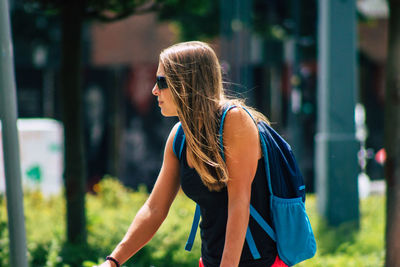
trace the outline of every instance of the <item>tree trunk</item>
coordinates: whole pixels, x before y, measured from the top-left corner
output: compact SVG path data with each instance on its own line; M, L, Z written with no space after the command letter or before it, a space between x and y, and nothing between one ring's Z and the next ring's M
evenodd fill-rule
M386 236L386 258L385 267L396 267L400 266L400 189L400 1L396 0L389 0L390 15L389 24L389 42L386 72L387 70L387 77L385 97L385 109L384 144L387 155L385 166L385 176L387 183L387 196L386 211L387 215Z
M64 177L67 207L67 242L77 244L86 244L86 238L85 198L86 170L86 166L84 150L82 101L82 85L81 81L82 69L82 47L83 3L79 1L69 1L62 9L61 17L62 23L62 42L61 47L62 51L61 68L61 91L62 115L64 126L64 152L65 164Z
M124 87L122 83L125 73L122 67L113 67L113 81L112 88L108 92L108 103L107 126L107 130L109 135L108 150L108 160L107 173L115 177L119 177L120 161L121 155L120 147L122 131L122 126L125 119L123 110L124 110L122 103L122 90L118 89Z

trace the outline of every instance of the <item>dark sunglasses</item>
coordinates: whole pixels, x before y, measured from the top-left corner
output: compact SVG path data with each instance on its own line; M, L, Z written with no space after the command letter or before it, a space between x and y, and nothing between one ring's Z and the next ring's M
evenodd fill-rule
M165 89L169 88L168 87L166 79L164 76L156 76L156 82L157 86L160 90Z

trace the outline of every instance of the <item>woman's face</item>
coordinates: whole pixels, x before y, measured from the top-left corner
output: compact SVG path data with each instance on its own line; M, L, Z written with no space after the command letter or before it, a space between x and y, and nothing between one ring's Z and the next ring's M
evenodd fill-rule
M177 111L175 104L173 100L171 91L169 88L163 89L158 88L157 83L156 83L152 90L152 95L157 96L158 104L161 110L161 114L166 117L177 116L178 116ZM157 73L156 75L159 76L165 77L163 66L159 62Z

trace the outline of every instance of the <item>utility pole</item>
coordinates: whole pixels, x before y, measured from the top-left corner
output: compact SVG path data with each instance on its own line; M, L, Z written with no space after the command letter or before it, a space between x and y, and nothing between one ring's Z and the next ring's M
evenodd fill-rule
M338 225L344 222L354 222L359 223L359 206L357 180L359 171L357 161L357 151L359 146L355 137L355 125L354 114L357 83L356 66L356 4L354 0L320 0L319 5L319 33L318 49L319 53L318 60L319 71L318 84L318 126L316 138L316 187L320 214L325 217L330 225Z
M10 241L10 266L27 267L27 255L23 203L23 199L20 164L18 135L17 124L17 111L16 98L15 79L10 24L8 0L4 0L0 2L0 99L0 117L2 124L2 137L4 156L4 163L6 186L9 237Z

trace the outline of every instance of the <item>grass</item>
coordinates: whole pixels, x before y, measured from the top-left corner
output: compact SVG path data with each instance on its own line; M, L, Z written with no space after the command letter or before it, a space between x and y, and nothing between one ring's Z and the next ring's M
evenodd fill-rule
M317 198L313 195L307 198L306 208L312 224L317 243L317 252L315 257L297 265L300 267L334 267L338 266L355 267L379 267L384 265L384 255L385 197L383 196L371 196L360 201L360 223L358 231L353 224L344 224L338 227L330 227L317 213Z
M78 262L84 261L85 267L100 262L104 257L109 254L125 233L135 214L147 198L148 194L143 186L138 192L133 192L112 179L104 179L97 187L97 195L89 194L86 201L87 213L88 246L82 247L73 247L65 243L65 202L62 195L46 198L39 192L31 191L25 193L24 198L29 265L45 267L62 266L79 266ZM385 196L371 196L360 201L361 217L359 229L355 229L353 225L343 225L334 228L329 226L319 216L316 208L317 200L314 195L308 195L306 206L317 242L317 253L315 257L296 266L303 267L329 267L333 266L360 267L383 267L384 255ZM191 254L185 251L184 247L190 227L195 206L187 197L180 193L172 206L168 217L150 243L124 265L138 267L164 267L171 266L188 267L197 266L200 255L200 238L197 237ZM9 260L7 220L5 196L0 194L0 267L9 266Z

